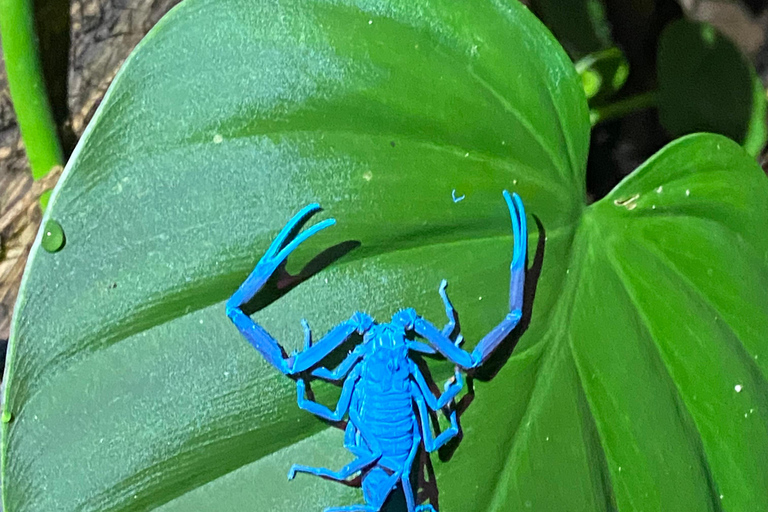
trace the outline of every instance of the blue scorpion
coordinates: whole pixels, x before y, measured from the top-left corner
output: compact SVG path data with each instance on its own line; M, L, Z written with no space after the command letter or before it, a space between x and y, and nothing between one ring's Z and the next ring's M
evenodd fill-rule
M376 323L368 314L356 312L314 344L308 324L302 320L305 335L304 350L289 357L281 345L242 309L264 286L292 251L311 236L336 223L334 219L325 220L303 231L303 225L321 209L317 204L308 205L293 217L277 236L249 276L227 302L225 311L243 336L277 370L296 379L299 407L328 421L339 422L348 416L343 445L357 458L338 471L293 464L288 474L290 480L300 471L348 484L360 474L365 504L327 508L326 512L380 511L392 491L400 484L404 493L408 512L436 511L431 504L416 505L410 477L415 457L422 443L427 452L433 452L459 433L456 410L450 407L450 427L435 437L430 427L429 410L447 412L463 385L462 371L475 371L486 361L520 321L522 314L527 238L526 216L520 196L503 193L511 217L514 239L510 284L509 314L485 336L470 353L461 348L462 336L455 333L458 317L446 293L447 281L441 281L439 291L449 319L442 331L410 308L396 312L389 323ZM444 384L444 393L436 397L418 367L410 356L411 352L426 354L440 354L455 364L454 376ZM343 380L341 394L334 411L307 397L306 380L313 378L337 383ZM333 370L322 365L322 361L356 333L364 338Z

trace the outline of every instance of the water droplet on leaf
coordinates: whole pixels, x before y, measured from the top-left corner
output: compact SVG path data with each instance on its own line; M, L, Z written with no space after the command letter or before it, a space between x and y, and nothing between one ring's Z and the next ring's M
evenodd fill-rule
M45 225L41 243L42 247L47 251L53 253L58 251L65 245L65 237L64 232L60 224L53 220L48 220Z

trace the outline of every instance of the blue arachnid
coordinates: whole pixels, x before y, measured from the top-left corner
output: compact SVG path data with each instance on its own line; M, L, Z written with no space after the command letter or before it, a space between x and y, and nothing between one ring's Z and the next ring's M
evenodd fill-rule
M292 251L311 236L336 222L332 219L323 221L302 232L301 227L321 208L316 204L309 205L293 217L278 235L251 274L226 303L227 314L250 344L271 364L281 372L296 379L299 407L329 421L338 422L348 418L343 444L356 458L339 471L298 465L291 466L288 477L303 472L346 483L359 475L366 504L327 508L326 512L379 511L392 491L398 484L402 485L409 512L434 511L432 504L416 505L410 477L414 459L421 446L431 453L459 433L456 411L447 409L463 386L462 371L472 371L481 367L518 323L522 314L527 235L525 212L519 196L503 192L512 220L514 246L511 267L509 313L469 353L460 347L461 337L456 332L457 315L446 293L446 280L438 288L448 316L448 323L440 330L410 308L397 312L389 323L377 323L365 313L356 312L314 344L305 321L305 345L301 352L287 358L282 347L266 330L251 319L242 309L262 288ZM428 354L439 353L456 365L454 377L445 384L443 393L438 397L434 395L417 365L411 357L412 352ZM306 396L306 379L319 379L331 382L343 382L341 394L334 411ZM363 335L363 340L334 370L323 366L323 360L356 333ZM429 410L449 410L451 426L435 437L430 427Z

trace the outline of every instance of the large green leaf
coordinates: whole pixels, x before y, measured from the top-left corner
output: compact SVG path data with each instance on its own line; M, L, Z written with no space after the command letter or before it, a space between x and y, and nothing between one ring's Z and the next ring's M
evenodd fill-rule
M291 462L339 467L347 460L340 433L296 408L293 383L265 364L224 316L223 305L294 211L315 200L340 222L298 251L289 267L297 269L320 251L343 241L359 241L361 246L254 315L290 349L300 347L302 316L320 333L360 308L383 320L400 307L413 306L437 323L445 321L436 285L448 277L469 346L504 316L512 241L501 189L517 190L546 233L531 236L531 259L540 269L530 323L506 364L492 380L475 383L475 397L462 417L464 438L449 462L433 457L442 510L759 510L768 508L768 385L768 241L762 231L768 220L768 185L759 168L735 143L716 135L693 135L666 148L603 200L587 208L583 203L589 121L580 81L564 52L534 17L514 0L480 2L428 1L187 0L158 24L122 69L69 164L46 216L61 223L67 244L56 254L34 247L17 307L7 371L3 436L3 499L6 511L141 510L186 511L314 511L330 505L360 501L360 492L312 477L284 480ZM319 398L333 400L332 389L318 388ZM454 204L451 191L467 198Z

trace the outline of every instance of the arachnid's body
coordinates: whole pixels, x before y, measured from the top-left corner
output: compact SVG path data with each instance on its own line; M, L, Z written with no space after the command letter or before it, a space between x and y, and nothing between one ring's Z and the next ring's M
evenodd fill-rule
M456 411L447 409L463 386L461 370L478 369L520 321L522 307L527 235L524 209L518 195L513 200L505 190L504 196L511 214L515 243L511 267L510 296L510 313L469 353L460 348L461 336L456 333L456 313L446 293L446 280L439 289L449 319L442 331L416 314L412 308L395 313L390 323L378 324L366 314L357 312L313 345L308 323L304 322L305 346L302 352L286 358L282 346L240 309L264 286L268 279L298 245L317 232L333 224L334 220L326 220L299 234L301 226L319 209L319 205L310 205L296 215L281 232L248 278L227 302L227 313L243 335L272 365L285 374L296 378L299 407L329 421L340 421L347 417L344 444L357 458L339 471L297 465L291 466L288 477L293 478L297 472L309 473L329 479L347 482L360 473L365 504L330 508L325 512L379 511L390 493L398 484L402 485L409 512L435 509L430 504L416 506L410 478L414 459L421 446L431 453L459 433ZM436 398L410 353L441 354L457 365L453 379L445 383L444 392ZM334 411L305 397L307 378L343 383L341 395ZM334 369L325 368L323 361L332 352L347 341L355 332L363 335L363 341ZM436 437L432 434L428 411L448 411L451 426ZM410 332L428 343L411 339Z

